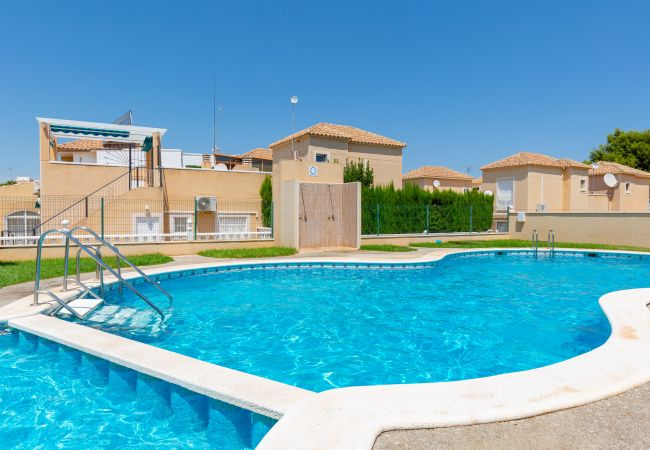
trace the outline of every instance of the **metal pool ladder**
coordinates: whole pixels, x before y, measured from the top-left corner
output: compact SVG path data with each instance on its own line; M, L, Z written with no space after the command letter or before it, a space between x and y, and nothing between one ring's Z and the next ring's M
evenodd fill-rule
M532 232L531 245L532 243L532 250L535 255L537 255L539 243L539 238L538 233L536 229L535 228Z
M153 286L167 298L169 303L168 311L171 311L173 304L173 298L160 284L152 279L122 254L117 247L104 239L91 229L86 227L78 226L70 230L64 229L52 229L41 234L37 245L36 270L33 305L38 305L40 294L47 295L59 304L49 314L54 315L64 309L76 318L83 320L90 312L103 303L103 298L105 294L103 270L106 270L118 280L120 292L124 286L149 305L164 321L169 317L156 305L122 276L121 269L122 263L126 264L141 276L145 282ZM46 235L55 234L62 234L65 238L64 270L63 291L68 290L68 277L70 241L79 247L76 257L77 266L75 282L82 291L79 296L66 301L50 290L40 289L42 258L42 248ZM83 251L96 263L96 272L100 282L100 296L80 280L80 258ZM117 259L117 271L110 267L103 258L100 249L101 245L108 248ZM91 235L98 244L92 245L83 243L74 234L77 230Z
M551 228L548 232L548 238L547 245L548 243L548 248L552 256L555 252L555 234L554 232Z

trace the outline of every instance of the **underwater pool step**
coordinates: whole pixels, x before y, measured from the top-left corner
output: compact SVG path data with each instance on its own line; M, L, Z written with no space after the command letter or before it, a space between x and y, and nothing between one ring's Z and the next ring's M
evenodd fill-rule
M90 298L81 298L70 301L66 304L77 313L76 314L82 319L95 310L104 303L104 299ZM71 315L70 311L62 307L57 313L58 316L65 317L70 317Z
M119 307L119 309L110 317L105 322L106 324L113 325L123 325L127 323L130 319L138 313L137 309L126 307ZM98 320L95 317L94 320Z

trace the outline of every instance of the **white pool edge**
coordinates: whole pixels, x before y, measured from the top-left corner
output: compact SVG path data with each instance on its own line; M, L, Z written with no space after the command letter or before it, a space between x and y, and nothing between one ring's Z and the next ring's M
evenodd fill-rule
M369 386L334 389L318 394L281 383L223 367L73 323L40 315L43 306L29 307L31 296L23 298L10 312L9 325L173 383L220 400L276 418L282 417L260 444L259 449L370 449L379 433L387 430L462 425L517 419L582 405L626 391L650 381L650 312L646 306L650 301L650 288L609 293L600 298L600 303L612 326L612 334L605 344L590 352L553 365L527 371L454 382ZM404 264L439 260L450 254L518 250L509 248L488 249L446 249L445 253L432 254L410 259L373 259L360 255L338 258L329 257L269 259L251 261L233 260L146 270L147 275L222 266L297 263L371 263ZM631 254L648 254L637 252L566 249L571 252Z

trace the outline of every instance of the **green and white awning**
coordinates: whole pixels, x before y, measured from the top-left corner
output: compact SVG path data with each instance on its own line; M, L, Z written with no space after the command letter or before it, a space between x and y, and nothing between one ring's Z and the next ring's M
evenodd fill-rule
M71 136L71 137L76 136L88 137L90 136L106 138L129 138L130 134L129 131L94 128L73 126L51 125L49 130L53 133L59 135L61 134Z
M154 133L159 133L161 137L165 134L167 130L162 128L156 128L104 123L75 121L70 120L41 118L37 117L37 121L41 124L46 124L49 128L50 135L55 137L66 138L75 138L97 140L114 141L144 145L152 148L152 137Z

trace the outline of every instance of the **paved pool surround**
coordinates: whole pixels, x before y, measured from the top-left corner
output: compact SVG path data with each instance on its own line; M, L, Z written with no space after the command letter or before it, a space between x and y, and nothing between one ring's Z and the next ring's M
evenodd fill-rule
M531 370L462 381L339 388L317 393L223 367L73 323L39 314L51 305L31 306L31 295L0 309L0 321L8 321L8 325L175 384L215 399L279 420L259 445L259 449L370 449L379 434L387 430L443 427L519 419L582 405L626 391L650 381L650 288L611 292L601 297L599 302L612 327L612 333L605 344L589 352L555 364ZM188 270L228 270L228 266L274 265L291 263L310 264L383 264L394 265L427 263L452 255L473 253L477 250L447 250L407 260L394 260L388 255L353 254L347 257L267 259L249 262L231 261L174 267L173 272ZM571 249L566 253L645 255L634 252L580 251ZM172 276L170 269L145 270L150 275ZM477 252L518 251L510 249L490 249ZM64 294L73 297L79 292L72 290Z

